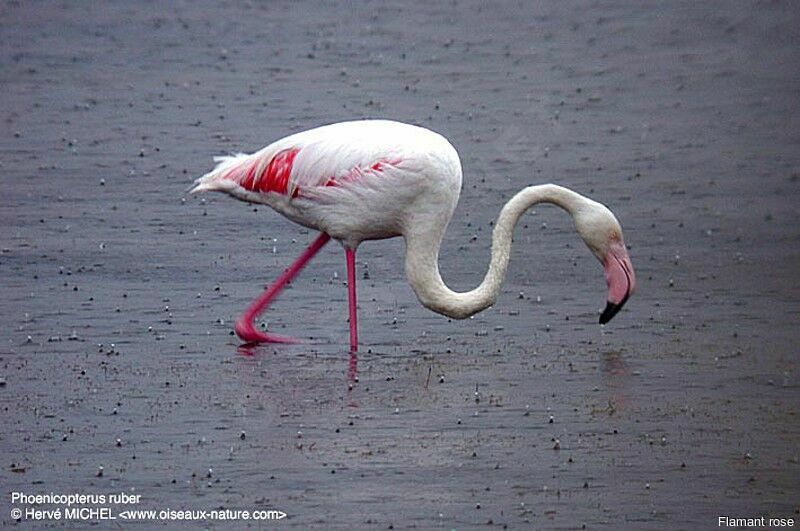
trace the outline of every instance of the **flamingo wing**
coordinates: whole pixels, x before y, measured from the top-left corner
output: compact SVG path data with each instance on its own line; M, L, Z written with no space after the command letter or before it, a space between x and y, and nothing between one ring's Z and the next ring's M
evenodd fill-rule
M192 193L207 190L220 190L239 196L276 193L292 199L302 195L303 191L323 186L338 186L345 183L354 182L367 175L379 175L389 168L398 166L402 160L399 154L400 148L384 141L376 131L358 127L341 127L348 124L334 124L293 135L272 144L253 154L240 154L215 158L217 165L213 170L196 181Z

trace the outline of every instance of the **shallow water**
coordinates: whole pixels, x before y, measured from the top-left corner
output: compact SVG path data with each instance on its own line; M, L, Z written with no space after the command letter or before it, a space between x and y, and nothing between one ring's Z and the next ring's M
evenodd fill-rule
M6 2L0 20L3 95L0 262L0 380L3 517L10 524L11 492L139 493L143 509L279 509L289 516L278 525L339 528L472 528L710 528L720 516L798 518L798 319L800 124L797 108L799 11L792 3L688 2L666 6L528 5L458 2L445 4L321 5L212 3L85 6ZM230 330L240 310L316 236L267 210L221 196L183 197L190 181L210 168L213 154L254 149L295 130L356 117L387 117L418 123L446 134L461 153L466 184L442 251L442 274L454 289L467 290L479 282L488 261L490 225L504 201L525 184L555 181L609 204L622 222L638 277L638 292L608 327L596 325L605 294L602 272L559 210L538 207L518 226L507 282L496 307L458 323L421 308L403 277L402 241L367 242L359 249L360 354L348 356L344 252L329 244L263 317L271 330L308 339L306 344L242 349Z

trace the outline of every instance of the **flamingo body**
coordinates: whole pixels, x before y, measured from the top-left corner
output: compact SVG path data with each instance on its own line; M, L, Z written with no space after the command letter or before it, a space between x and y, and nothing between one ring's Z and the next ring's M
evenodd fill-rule
M433 208L449 220L458 201L462 179L460 160L456 151L444 137L430 130L407 124L383 120L339 122L295 134L275 142L251 155L242 154L217 158L218 164L214 170L197 180L193 191L222 191L244 201L267 204L296 223L328 234L354 250L362 241L403 235L409 215Z
M459 198L462 180L461 164L457 152L444 137L425 128L387 120L366 120L331 124L288 136L255 153L216 158L217 167L196 181L191 193L220 190L246 202L266 204L297 223L322 233L261 297L254 302L236 324L237 335L248 341L286 342L290 339L256 331L251 322L331 237L341 242L345 248L347 270L351 351L357 350L355 252L361 241L403 236L406 242L405 270L410 283L420 302L431 310L455 318L465 318L493 305L497 297L507 268L513 229L523 212L536 203L550 202L569 212L580 235L604 267L609 290L608 303L600 319L601 324L613 318L635 288L635 277L618 221L605 206L564 187L549 184L525 187L504 206L494 226L490 265L482 283L470 292L456 293L443 283L438 266L438 254L443 236Z

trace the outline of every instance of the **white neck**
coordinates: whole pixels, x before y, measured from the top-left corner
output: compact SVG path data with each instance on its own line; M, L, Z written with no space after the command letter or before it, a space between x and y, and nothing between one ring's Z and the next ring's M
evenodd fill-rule
M569 189L551 184L526 187L509 200L501 210L494 228L489 269L480 285L471 291L462 293L454 292L445 285L439 272L438 257L440 246L448 221L435 214L420 217L404 235L406 243L406 273L413 290L422 304L435 312L457 319L463 319L483 310L495 303L507 270L514 227L522 214L533 205L543 202L551 203L565 209L573 218L577 210L592 201Z

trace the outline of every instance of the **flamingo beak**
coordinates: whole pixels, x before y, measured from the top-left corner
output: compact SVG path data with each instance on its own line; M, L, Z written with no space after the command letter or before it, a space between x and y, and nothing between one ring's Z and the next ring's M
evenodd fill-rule
M618 313L635 289L636 280L634 270L624 243L620 240L612 244L603 262L608 290L607 305L599 319L599 324L606 324Z

